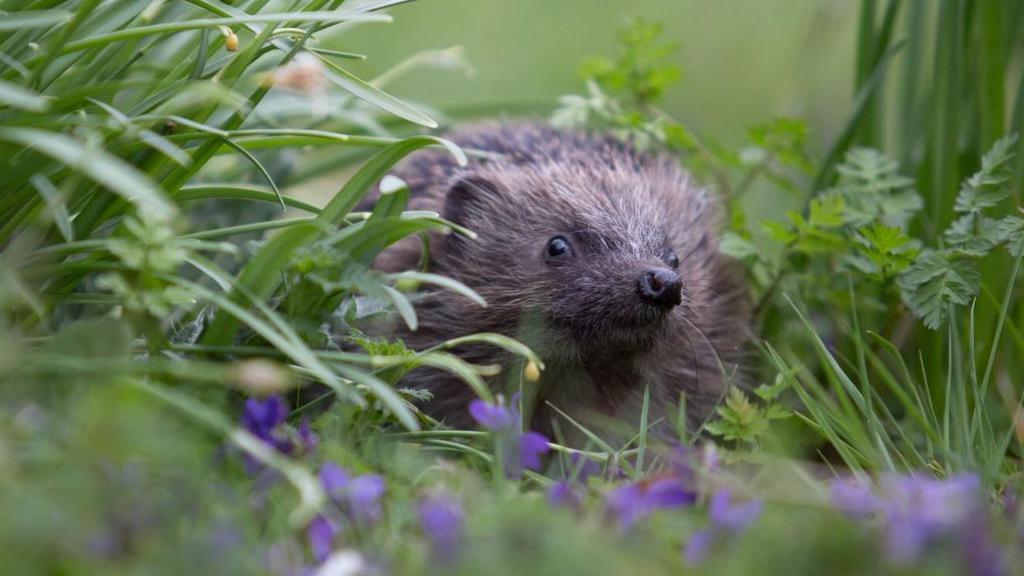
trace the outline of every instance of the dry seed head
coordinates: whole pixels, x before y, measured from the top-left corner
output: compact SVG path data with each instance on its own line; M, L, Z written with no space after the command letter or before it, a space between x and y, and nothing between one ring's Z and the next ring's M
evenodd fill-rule
M286 65L275 70L271 77L274 85L287 88L310 95L319 95L326 92L328 81L323 64L318 57L308 52L301 52L293 60Z
M291 374L278 363L266 359L257 358L238 361L231 367L231 380L240 388L256 396L265 396L285 391L291 387L292 383Z

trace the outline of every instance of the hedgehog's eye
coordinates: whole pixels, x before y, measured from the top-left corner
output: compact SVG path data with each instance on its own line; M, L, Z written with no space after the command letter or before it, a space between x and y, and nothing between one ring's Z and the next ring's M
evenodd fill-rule
M667 253L665 261L672 269L678 269L680 262L679 258L674 250L669 249Z
M570 255L572 250L568 240L562 236L555 236L548 241L546 249L546 255L551 258L556 258Z

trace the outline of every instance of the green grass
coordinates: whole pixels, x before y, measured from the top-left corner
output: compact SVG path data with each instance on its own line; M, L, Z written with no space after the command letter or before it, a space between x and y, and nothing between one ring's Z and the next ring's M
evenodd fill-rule
M415 329L418 292L444 289L484 303L470 287L424 270L385 275L369 267L380 250L402 239L438 230L474 236L433 213L408 210L409 187L387 173L407 155L425 147L439 148L463 164L471 153L425 131L438 127L435 114L383 91L392 80L416 68L423 75L459 52L420 52L369 82L351 72L361 46L324 47L350 23L379 27L394 0L181 1L0 0L0 503L0 549L9 573L291 573L316 564L309 531L324 518L342 527L332 550L388 573L678 573L966 571L968 535L994 543L1009 574L1020 567L1022 516L1010 497L1023 491L1024 303L1017 280L1024 257L1023 142L1010 136L1024 127L1024 10L1011 0L864 0L859 7L851 109L835 111L836 137L818 154L802 119L766 116L735 146L665 113L665 93L681 78L657 23L637 22L620 37L621 53L587 62L585 96L548 103L555 120L615 132L672 154L723 197L729 215L722 248L744 264L756 309L755 383L728 396L714 421L687 431L683 398L675 440L655 435L647 390L640 419L612 441L562 413L546 468L507 479L503 467L516 451L504 433L445 428L415 407L421 393L399 386L403 373L421 365L453 373L487 402L500 401L487 385L496 367L471 364L453 352L469 342L506 350L520 367L543 369L542 354L498 333L465 336L414 352L401 342L359 338L349 329L388 313ZM959 473L978 476L985 506L934 542L909 566L885 556L890 516L852 522L829 505L829 477L874 478L883 493L898 474L955 482ZM693 506L659 510L627 531L616 522L613 501L621 489L645 490L677 475L679 448L691 454ZM380 474L387 490L373 522L331 499L317 475L329 461L356 475ZM418 506L440 493L460 500L466 525L455 557L440 556L417 516ZM287 397L292 411L273 433L292 450L278 451L239 422L245 399ZM708 508L725 487L741 500L764 500L764 514L747 529L723 529ZM544 493L567 478L579 499L573 506L551 506ZM304 193L325 170L337 176L322 206ZM703 562L684 558L683 550L703 533L715 541ZM799 207L780 220L760 212L764 197ZM376 187L383 195L371 213L352 211ZM602 470L580 484L587 460ZM302 443L307 424L320 444Z

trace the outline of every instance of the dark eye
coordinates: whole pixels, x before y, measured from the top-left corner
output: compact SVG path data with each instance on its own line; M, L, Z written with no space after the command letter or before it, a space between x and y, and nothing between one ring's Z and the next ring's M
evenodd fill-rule
M666 263L673 269L677 269L680 263L679 257L677 255L674 251L670 249L667 254L666 259Z
M553 258L565 256L571 253L571 247L567 239L561 236L555 236L549 240L546 249L546 255Z

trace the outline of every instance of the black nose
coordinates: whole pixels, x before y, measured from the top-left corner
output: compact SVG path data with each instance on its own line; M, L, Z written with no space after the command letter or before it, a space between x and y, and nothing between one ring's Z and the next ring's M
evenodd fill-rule
M639 295L645 303L669 309L680 304L682 297L682 282L677 273L666 268L658 268L644 272L638 281Z

